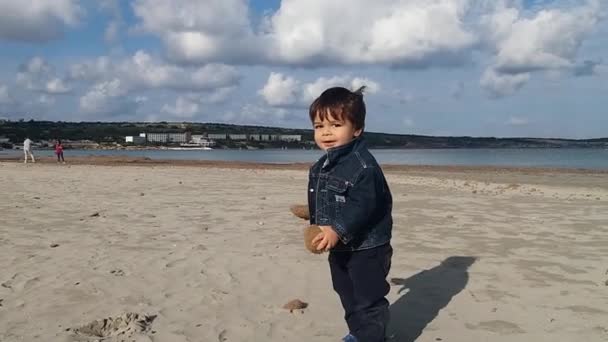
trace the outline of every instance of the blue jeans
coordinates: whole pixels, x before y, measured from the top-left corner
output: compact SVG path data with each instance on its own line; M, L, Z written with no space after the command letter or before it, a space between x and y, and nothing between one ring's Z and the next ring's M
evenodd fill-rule
M385 298L391 287L386 280L391 264L393 250L389 243L381 246L369 249L351 252L331 252L329 256L330 267L334 289L338 294L345 312L345 319L351 334L356 337L358 342L384 342L386 329L390 317L388 300Z

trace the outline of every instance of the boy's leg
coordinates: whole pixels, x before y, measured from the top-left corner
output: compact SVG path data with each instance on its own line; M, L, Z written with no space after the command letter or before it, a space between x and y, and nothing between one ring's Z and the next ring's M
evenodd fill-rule
M33 154L34 153L30 151L29 153L31 157L33 163L35 163L35 159Z
M348 264L352 253L348 252L330 252L329 257L329 261L332 280L334 290L339 296L345 313L344 317L349 327L349 333L352 328L349 323L350 317L354 311L355 301L352 282L348 272Z
M27 150L24 150L24 163L27 163L28 153L27 155Z
M383 342L385 337L386 328L390 317L389 307L389 303L386 297L390 290L390 286L386 279L391 266L392 248L390 243L382 246L362 251L354 252L352 258L349 263L349 274L352 281L355 300L354 312L350 316L349 326L353 326L351 333L356 337L359 342Z

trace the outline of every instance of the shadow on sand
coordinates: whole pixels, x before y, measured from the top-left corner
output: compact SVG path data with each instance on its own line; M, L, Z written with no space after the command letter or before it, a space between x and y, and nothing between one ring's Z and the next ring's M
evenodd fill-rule
M392 285L401 286L399 293L409 290L390 306L391 320L388 330L388 336L394 336L388 341L403 342L413 342L420 336L427 325L435 319L441 309L447 306L451 299L465 288L468 281L468 268L476 261L476 257L464 256L452 256L447 258L437 266L420 272L406 279L400 278L391 278Z

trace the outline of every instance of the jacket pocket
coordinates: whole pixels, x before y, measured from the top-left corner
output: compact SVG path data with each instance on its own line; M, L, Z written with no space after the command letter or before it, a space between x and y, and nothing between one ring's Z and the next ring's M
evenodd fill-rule
M326 188L328 191L328 202L333 204L336 209L336 214L338 214L338 209L346 203L347 199L346 195L348 188L348 182L344 179L333 176L330 176L327 181Z

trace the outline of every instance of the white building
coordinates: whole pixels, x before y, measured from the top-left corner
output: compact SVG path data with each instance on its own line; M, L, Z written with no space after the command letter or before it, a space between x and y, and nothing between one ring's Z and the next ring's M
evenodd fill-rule
M166 143L168 142L168 138L166 133L147 133L146 135L147 141L154 143Z
M297 142L301 141L301 135L280 135L279 138L280 141L292 142L299 141Z
M184 133L167 133L167 141L171 143L185 143L189 142L191 138L191 134L188 132Z
M191 138L191 143L197 145L205 147L215 146L215 142L209 139L208 139L202 135L192 135Z
M209 133L211 134L207 134L207 138L213 140L225 140L227 139L227 135L225 133L221 134L215 134Z
M247 135L245 134L229 134L228 136L230 140L247 140Z
M149 142L158 143L188 143L192 135L188 132L185 133L145 133L146 137Z
M139 144L143 144L146 142L146 138L145 137L137 136L126 136L125 138L125 142L128 143Z

